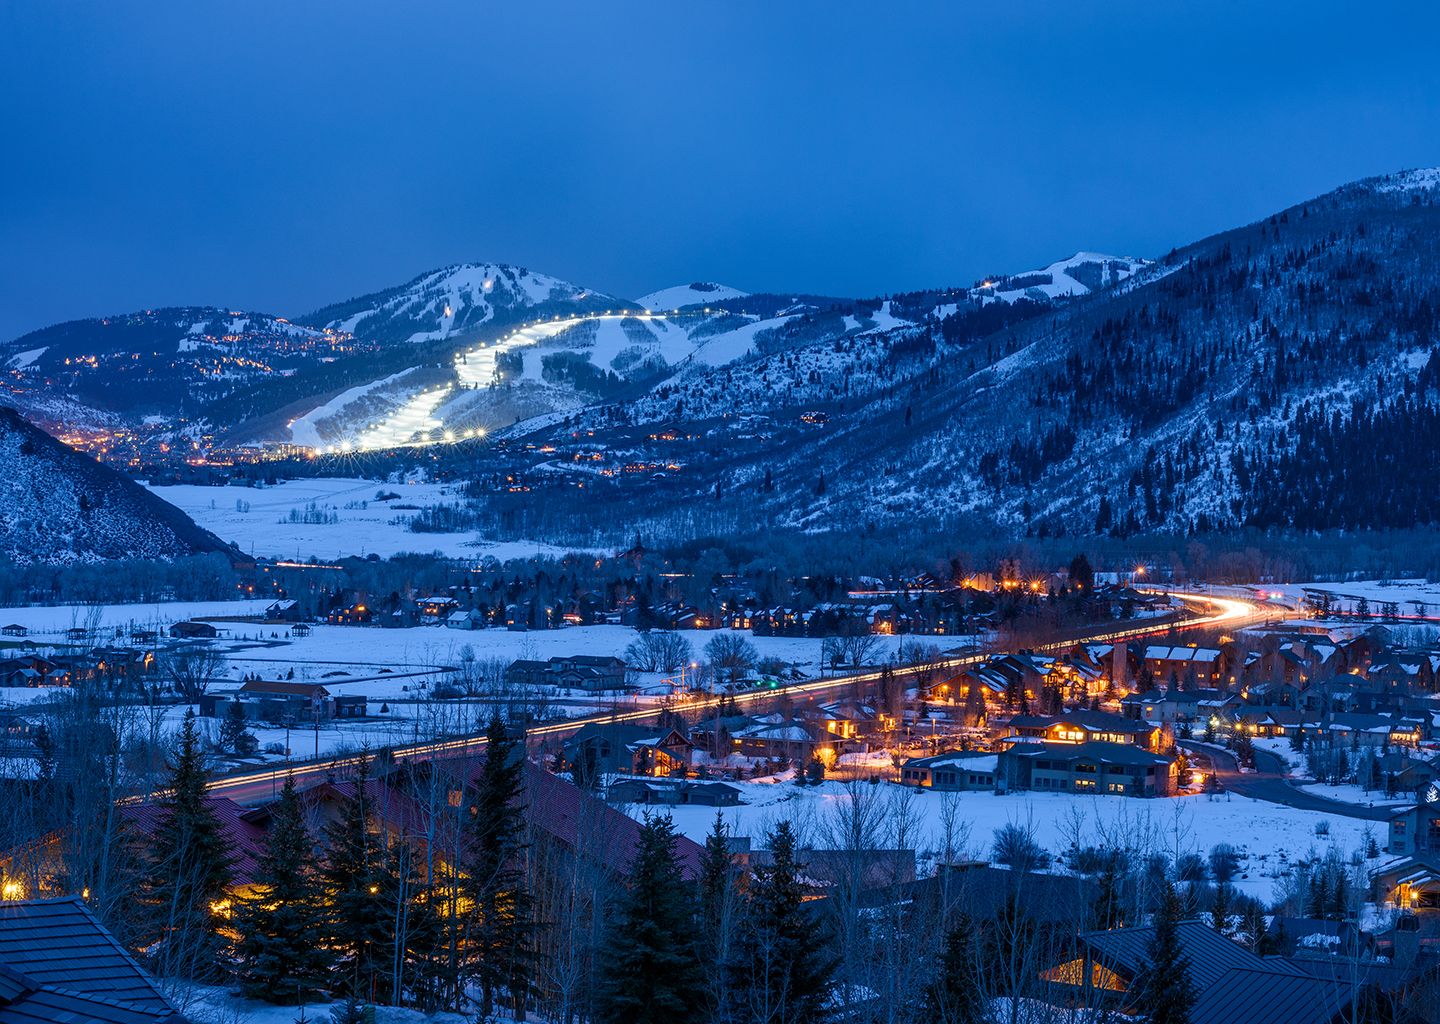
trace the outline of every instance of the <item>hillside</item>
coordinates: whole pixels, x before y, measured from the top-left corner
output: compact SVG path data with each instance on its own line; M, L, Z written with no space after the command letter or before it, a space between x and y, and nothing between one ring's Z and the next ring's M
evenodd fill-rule
M681 466L643 484L586 489L587 504L613 494L619 508L678 503L708 529L747 531L778 523L816 530L932 525L1015 534L1201 533L1240 527L1322 529L1428 526L1438 519L1427 490L1440 464L1440 209L1437 172L1412 172L1356 183L1251 224L1191 244L1154 261L1086 261L1119 268L1074 295L1052 266L1049 282L1021 275L956 292L918 292L867 307L865 314L886 325L837 333L833 311L808 315L773 331L750 360L666 381L643 400L593 408L571 421L635 465L675 464L675 447L646 438L690 437ZM1056 298L1029 289L1060 286Z
M117 472L64 445L32 425L10 409L0 408L0 463L6 470L0 481L0 559L19 564L48 564L103 561L115 559L159 559L209 552L232 553L228 545L195 525L187 516Z

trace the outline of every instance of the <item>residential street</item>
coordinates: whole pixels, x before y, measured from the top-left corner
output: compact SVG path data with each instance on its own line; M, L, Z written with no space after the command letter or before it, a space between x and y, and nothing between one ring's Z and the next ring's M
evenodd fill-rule
M1316 795L1290 782L1284 775L1281 759L1275 754L1261 750L1256 751L1257 771L1241 773L1234 755L1222 747L1192 741L1181 741L1179 745L1209 758L1219 782L1227 790L1239 795L1302 809L1373 821L1387 821L1391 808L1348 803Z

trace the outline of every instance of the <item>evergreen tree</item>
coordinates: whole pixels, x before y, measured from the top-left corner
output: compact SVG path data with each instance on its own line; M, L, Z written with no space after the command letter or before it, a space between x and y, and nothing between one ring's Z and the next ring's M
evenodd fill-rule
M924 991L923 1019L938 1024L982 1024L986 1021L985 1002L978 982L981 948L976 928L969 916L961 913L946 935L944 947L936 962L935 975Z
M324 987L331 957L323 944L324 930L323 890L313 867L313 845L302 818L302 811L293 778L288 778L273 809L266 851L260 859L256 890L237 910L237 923L241 938L236 947L241 985L248 996L275 1002L305 1002Z
M702 976L691 946L682 940L694 928L694 909L676 852L676 834L668 816L647 817L642 825L628 884L609 932L606 976L597 1007L597 1020L603 1024L669 1024L688 1015L702 986Z
M470 933L471 973L481 991L481 1011L488 1016L493 1012L497 995L505 990L517 1012L523 1007L532 985L532 900L522 871L524 810L523 799L523 754L518 739L509 736L497 712L488 725L484 764L476 788L476 800L467 849L466 884L474 908Z
M1155 915L1152 936L1148 951L1148 964L1133 989L1133 1004L1148 1024L1188 1024L1195 999L1188 961L1182 950L1177 927L1182 915L1182 901L1173 884L1167 880L1162 883L1160 906Z
M826 1019L825 1004L835 962L825 954L825 939L812 916L804 911L795 835L789 822L781 822L768 836L772 863L757 870L745 900L744 925L737 975L737 998L749 1004L737 1010L741 1017L782 1024L812 1024Z
M241 737L246 733L247 722L245 714L244 705L241 701L232 699L229 703L221 725L220 742L225 749L236 750Z
M726 967L731 958L736 896L734 871L729 848L729 837L721 812L717 810L714 823L704 845L699 876L699 900L696 935L696 953L705 979L706 1019L715 1022L728 1021L730 1016L730 992Z
M224 919L217 912L226 906L226 892L230 879L230 863L219 821L206 799L207 774L192 713L187 711L171 766L171 773L157 828L148 852L149 871L140 896L152 916L154 938L160 940L154 952L160 972L203 979L216 977L223 940L218 930Z
M326 920L327 941L337 955L343 991L352 998L373 998L387 986L386 955L392 946L391 917L386 912L381 888L388 890L383 851L371 825L371 813L365 787L366 765L362 762L354 783L354 795L345 802L342 814L325 828L326 855L321 873L329 912Z
M1212 929L1227 937L1231 934L1231 925L1230 918L1233 894L1230 885L1222 882L1216 888L1210 914Z
M1098 891L1091 908L1091 928L1098 930L1111 930L1125 926L1122 890L1122 858L1118 851L1110 850L1106 856L1097 881Z

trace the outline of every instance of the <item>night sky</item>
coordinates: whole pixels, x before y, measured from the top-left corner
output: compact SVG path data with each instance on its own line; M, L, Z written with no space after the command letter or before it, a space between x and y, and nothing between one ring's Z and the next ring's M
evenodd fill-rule
M291 314L403 281L426 269L471 258L516 263L624 296L703 278L744 288L864 296L920 287L969 283L986 273L1030 269L1082 249L1149 256L1370 174L1440 163L1440 14L1435 5L1026 3L1010 5L756 2L548 3L113 3L0 4L0 341L54 321L162 305L213 304Z

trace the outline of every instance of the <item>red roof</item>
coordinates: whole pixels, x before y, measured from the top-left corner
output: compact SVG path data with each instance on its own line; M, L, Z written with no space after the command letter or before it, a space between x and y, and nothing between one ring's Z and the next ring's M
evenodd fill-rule
M265 829L247 819L250 809L241 806L227 797L206 797L206 803L219 822L221 833L230 862L230 872L235 885L249 885L255 882L260 859L266 848L267 833ZM128 824L137 835L149 838L155 836L165 813L165 807L159 803L134 803L121 805L121 810Z
M329 697L329 689L318 683L273 682L254 680L242 684L241 692L296 696L310 698Z

